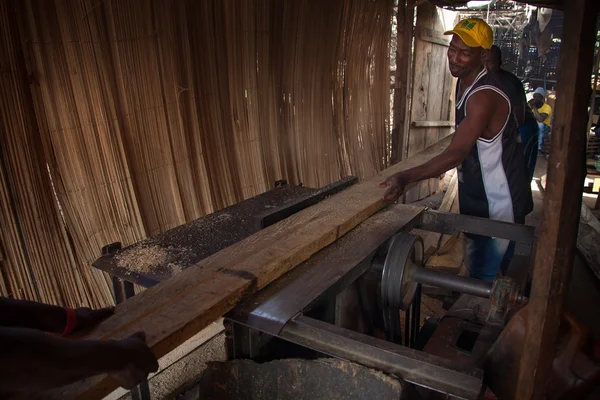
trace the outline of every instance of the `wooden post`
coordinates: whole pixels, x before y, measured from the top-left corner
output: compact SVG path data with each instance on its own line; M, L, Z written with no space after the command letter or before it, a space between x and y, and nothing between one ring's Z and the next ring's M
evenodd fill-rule
M597 90L596 90L598 82L599 63L600 59L600 48L596 55L593 68L594 79L593 83L592 92L591 103L586 132L589 136L589 134L593 120L595 105L595 101Z
M515 399L544 399L554 353L565 293L569 285L574 257L580 215L582 186L584 177L586 140L587 110L596 28L596 18L600 4L597 0L572 0L564 2L564 28L558 68L558 81L551 151L548 166L548 177L543 209L543 216L536 247L533 282L524 347L525 351L521 359Z
M408 104L407 99L409 95L410 91L409 79L412 56L412 45L414 18L414 0L408 0L404 1L399 1L397 19L397 42L396 59L395 86L393 102L393 114L394 120L391 141L391 164L394 164L406 158L407 139L409 130L407 122L408 108Z

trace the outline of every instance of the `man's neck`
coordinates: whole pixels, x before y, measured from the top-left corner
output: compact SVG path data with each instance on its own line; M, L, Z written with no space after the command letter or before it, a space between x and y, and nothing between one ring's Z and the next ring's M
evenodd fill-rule
M461 78L461 85L463 89L472 85L475 80L484 68L483 66L478 67L469 74L463 78Z

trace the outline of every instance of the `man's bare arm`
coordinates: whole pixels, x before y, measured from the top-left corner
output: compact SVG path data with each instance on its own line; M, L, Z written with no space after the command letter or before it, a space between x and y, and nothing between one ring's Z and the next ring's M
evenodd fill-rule
M0 298L0 326L9 327L18 327L35 329L47 332L60 333L65 329L67 318L66 310L62 307L34 302L25 300L18 300L6 298ZM75 324L73 331L78 331L86 329L98 323L114 313L114 307L108 307L97 310L92 310L88 308L77 308L75 311Z
M533 111L537 121L540 122L544 122L548 116L548 114L544 113L539 113L538 109L534 107Z
M529 102L529 103L536 119L539 122L544 122L548 115L547 113L539 113L539 112L538 108L533 105L532 101Z
M406 185L426 179L435 177L457 166L464 160L479 137L483 135L491 121L497 106L494 92L484 90L475 93L471 96L467 105L467 114L457 129L448 148L444 152L425 163L416 167L400 172L389 177L378 186L388 189L383 196L384 200L392 201L398 198L402 193Z
M119 341L112 340L100 341L66 339L31 329L15 328L0 328L0 353L4 359L0 366L0 391L10 393L39 391L62 386L87 377L105 373L117 373L128 368L133 368L141 373L140 381L149 373L157 370L158 364L151 350L145 345L143 334L139 333L127 339Z

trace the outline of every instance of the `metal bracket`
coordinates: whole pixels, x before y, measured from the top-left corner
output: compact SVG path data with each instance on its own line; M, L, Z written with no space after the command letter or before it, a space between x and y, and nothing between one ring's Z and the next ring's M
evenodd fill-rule
M487 219L460 214L438 212L436 211L425 211L422 216L421 222L418 229L452 235L462 232L491 237L506 239L529 245L533 244L535 228L531 226Z

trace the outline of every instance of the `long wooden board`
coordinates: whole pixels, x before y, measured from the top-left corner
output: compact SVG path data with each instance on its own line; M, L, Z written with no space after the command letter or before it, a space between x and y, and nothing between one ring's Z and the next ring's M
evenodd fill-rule
M412 167L424 162L443 151L450 142L446 139L418 154L401 162L381 173L257 233L205 259L168 280L141 293L119 305L116 310L115 315L105 321L85 337L89 339L122 339L140 330L146 333L147 343L151 346L157 357L161 357L234 307L243 295L259 290L351 230L386 205L381 199L384 189L378 189L377 184L390 174ZM105 376L97 376L60 389L51 393L54 398L101 398L116 388L115 382Z

